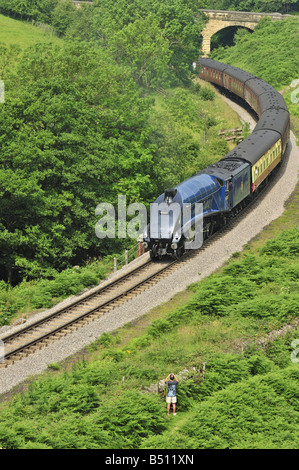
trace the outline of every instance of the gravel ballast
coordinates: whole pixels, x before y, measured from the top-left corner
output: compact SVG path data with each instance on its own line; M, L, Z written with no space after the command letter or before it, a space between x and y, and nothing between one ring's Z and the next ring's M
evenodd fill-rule
M296 144L295 138L292 133L285 159L274 182L255 204L254 208L229 231L183 266L155 285L151 287L135 298L130 300L80 329L58 340L5 369L0 369L0 394L6 393L29 377L44 372L50 363L56 363L74 354L95 340L104 332L110 332L145 314L152 308L171 299L173 295L183 290L189 285L207 276L223 265L231 256L234 252L239 251L268 224L282 214L284 210L284 204L295 188L298 177L299 150ZM242 121L250 122L250 127L254 127L254 122L247 112L234 103L229 102L231 106L239 113ZM10 327L0 331L0 339L9 333L24 325ZM148 258L148 253L136 260L134 264L138 264ZM59 306L69 304L77 295L59 304ZM27 324L36 320L38 316L34 315L28 319ZM46 315L57 307L38 314L40 316ZM121 275L123 270L116 274L111 277Z

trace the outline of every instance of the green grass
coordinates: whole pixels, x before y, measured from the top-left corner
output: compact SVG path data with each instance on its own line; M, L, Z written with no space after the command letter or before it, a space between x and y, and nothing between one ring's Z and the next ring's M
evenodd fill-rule
M211 57L224 63L236 66L253 74L265 80L278 90L290 85L293 79L297 79L298 67L298 55L296 52L298 48L298 16L279 21L272 21L268 18L262 19L252 34L245 30L239 30L234 38L235 46L225 48L221 47L212 51Z
M23 50L37 43L47 43L51 42L61 44L63 40L57 37L57 36L50 27L46 25L34 26L29 23L18 21L0 14L0 43L4 43L7 46L16 44Z

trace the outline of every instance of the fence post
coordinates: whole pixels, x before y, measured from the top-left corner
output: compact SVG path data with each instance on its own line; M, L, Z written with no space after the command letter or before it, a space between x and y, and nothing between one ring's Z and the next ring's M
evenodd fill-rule
M125 263L127 266L128 262L128 250L125 250Z
M4 347L4 343L1 339L0 341L0 364L3 364L4 363L5 353Z
M142 247L142 242L139 241L137 244L137 256L142 256L140 255L144 254L145 250L143 246Z
M118 258L114 257L114 272L118 271L117 270L117 259Z

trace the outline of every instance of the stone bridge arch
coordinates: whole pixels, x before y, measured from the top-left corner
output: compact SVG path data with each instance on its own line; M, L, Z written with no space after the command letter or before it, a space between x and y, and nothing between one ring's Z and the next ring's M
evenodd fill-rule
M285 17L291 16L289 15L284 15L277 13L262 13L246 12L230 11L210 10L202 9L201 11L209 17L209 20L202 32L203 43L202 46L203 56L206 57L209 55L211 47L211 37L220 30L233 26L246 28L253 31L261 19L265 17L269 17L273 20L281 20Z

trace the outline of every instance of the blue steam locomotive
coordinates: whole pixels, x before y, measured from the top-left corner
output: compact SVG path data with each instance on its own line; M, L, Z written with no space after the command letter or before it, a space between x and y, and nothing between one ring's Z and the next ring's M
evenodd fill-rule
M176 257L180 257L193 240L197 239L200 243L211 235L216 228L226 224L228 219L234 216L255 196L268 181L269 177L282 161L290 135L290 119L288 110L282 96L265 81L237 68L206 58L200 58L198 65L200 69L199 77L223 88L245 100L255 112L259 119L251 135L239 144L219 161L209 166L173 188L167 189L159 196L151 207L150 222L143 234L143 246L149 248L151 259L160 258L167 254Z

